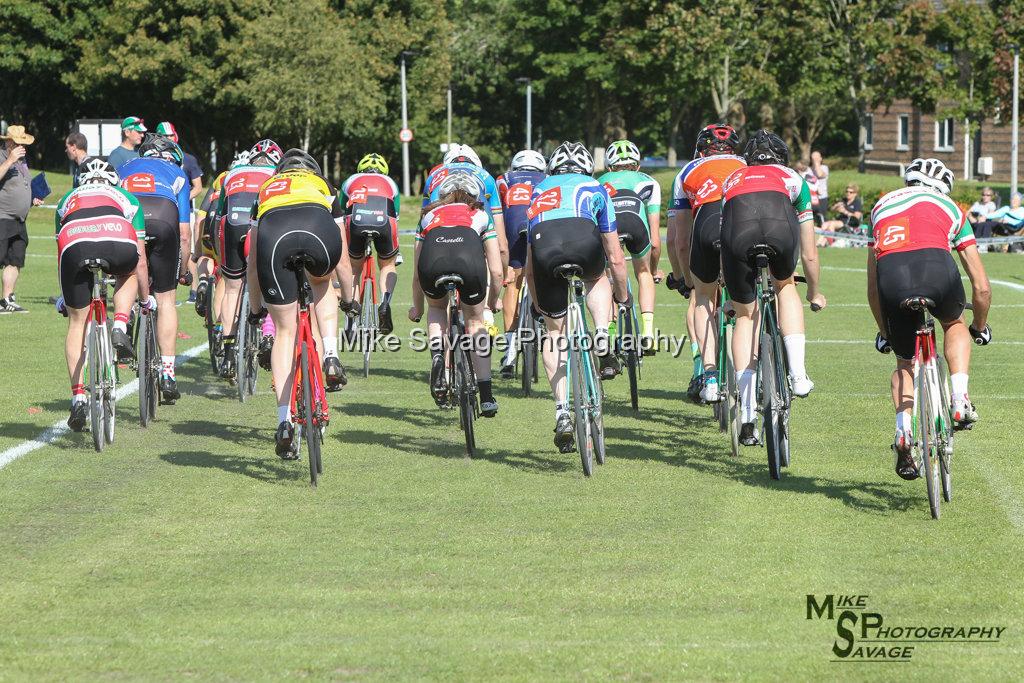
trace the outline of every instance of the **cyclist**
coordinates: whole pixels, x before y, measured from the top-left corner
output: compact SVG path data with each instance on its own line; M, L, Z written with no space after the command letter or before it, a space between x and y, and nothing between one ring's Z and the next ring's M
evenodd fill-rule
M503 303L506 351L500 363L503 379L510 379L514 373L516 358L514 335L519 314L517 307L518 299L523 280L523 270L526 260L528 217L527 213L531 201L533 188L545 178L546 161L541 153L528 149L516 153L512 158L508 172L500 176L495 182L501 203L509 253L509 269L506 273Z
M493 221L478 198L482 189L479 177L464 170L448 173L437 189L438 199L424 207L416 238L413 301L408 317L415 322L422 317L424 293L428 300L428 334L431 352L430 386L433 397L440 405L447 393L443 340L447 325L447 292L435 285L437 278L450 274L459 275L463 281L458 290L467 332L474 340L475 352L473 362L480 398L481 415L492 418L499 409L492 390L489 339L483 316L485 302L493 310L500 310L500 299L502 267Z
M187 259L191 249L189 183L181 168L183 157L181 150L172 140L149 132L138 149L140 157L129 160L117 170L122 187L137 197L144 212L147 237L146 249L153 294L161 311L157 321L157 336L162 362L160 389L164 402L172 403L180 398L175 376L175 354L178 320L175 298L177 284L189 284L191 279L187 269Z
M277 397L278 425L275 437L277 455L285 459L297 459L298 451L294 443L295 430L290 418L291 391L294 381L293 366L298 313L298 289L295 275L285 267L292 256L305 255L313 261L306 269L315 302L315 314L321 333L324 352L323 369L325 381L329 388L338 388L347 382L338 355L338 302L331 283L331 277L342 255L345 243L342 227L344 213L336 191L324 177L316 160L302 150L290 149L283 157L271 177L264 182L251 209L253 223L248 260L247 278L250 294L250 321L255 322L264 316L259 303L262 297L276 328L276 338L271 355L271 371Z
M912 480L919 476L911 451L911 413L913 406L913 366L916 332L920 323L920 313L902 310L901 303L909 297L927 297L936 303L932 311L942 325L944 354L949 368L954 426L959 429L970 428L979 417L968 395L968 375L972 336L978 344L988 344L993 337L987 319L991 301L990 285L978 251L972 229L963 212L948 196L955 176L940 160L919 158L912 161L904 173L905 188L890 192L879 199L871 213L873 236L868 255L868 299L879 330L875 347L882 352L895 351L897 365L892 377L892 396L896 412L896 430L893 448L896 454L896 472L903 479ZM972 285L973 322L967 326L962 315L965 307L965 294L959 271L951 255L951 247L956 250Z
M381 334L386 336L393 331L393 320L390 308L390 302L397 282L396 257L399 251L398 220L400 209L400 194L396 183L388 176L389 164L379 153L369 153L358 162L355 174L346 179L341 188L341 199L345 206L348 243L348 257L351 267L350 271L344 271L339 267L339 280L343 283L345 299L356 288L355 275L362 272L368 240L367 232L376 232L373 241L381 287L381 302L378 308ZM353 310L355 301L344 301L341 307L347 312Z
M741 443L755 446L758 442L755 424L756 365L754 316L756 309L753 268L748 257L748 250L757 244L767 244L773 252L769 258L770 272L774 281L779 321L788 360L792 390L795 396L806 397L814 387L806 372L803 308L793 278L798 258L802 260L804 274L807 280L807 300L817 307L824 308L826 300L819 290L819 272L808 186L801 176L788 167L789 151L784 141L771 131L759 130L748 142L744 151L746 166L735 171L725 180L721 230L721 255L724 280L734 305L736 320L732 348L741 402Z
M235 375L234 359L236 312L246 272L245 241L249 231L251 210L261 186L275 171L275 166L281 161L283 152L277 143L269 139L257 141L249 151L249 157L246 163L229 170L222 183L223 189L218 199L214 216L218 238L215 244L224 293L220 309L224 348L224 360L221 365L221 377L231 380Z
M694 326L695 340L702 355L701 370L703 374L700 395L702 401L715 402L719 401L715 320L714 313L717 305L720 262L719 244L721 239L722 187L727 177L746 164L736 153L740 142L737 132L730 125L719 123L706 126L697 136L694 158L677 176L673 192L672 211L678 216L677 241L678 259L687 264L694 289Z
M134 357L131 340L125 330L137 293L148 309L154 310L157 302L149 293L149 281L145 252L142 248L146 232L142 208L136 198L118 186L119 178L111 165L102 159L90 157L83 160L78 177L78 186L70 191L58 202L55 217L58 251L58 269L61 293L56 306L70 319L65 350L72 391L72 400L68 425L74 431L82 431L87 420L88 402L83 382L85 334L92 294L93 274L82 265L85 260L102 259L107 263L106 272L117 277L113 300L115 313L111 340L120 360Z
M609 171L597 178L607 189L614 207L618 233L632 257L634 271L638 284L638 295L641 317L641 345L644 355L653 355L656 350L654 330L655 284L653 274L657 267L661 252L660 223L661 190L659 184L650 176L639 171L641 156L638 147L628 140L618 140L606 147L605 158Z
M544 316L549 340L543 347L544 364L556 404L555 444L563 453L573 450L573 429L567 401L565 318L568 295L568 282L554 273L557 267L572 263L582 267L587 293L587 306L594 322L595 347L598 351L602 378L611 379L620 370L609 341L608 328L612 302L630 305L624 259L616 228L615 212L605 187L591 177L594 161L586 147L579 142L563 142L552 154L548 163L548 177L534 188L530 212L529 246L526 276L537 307ZM605 277L606 267L610 269L611 279Z
M236 154L227 171L223 171L217 176L204 196L197 211L197 225L201 226L201 234L196 240L196 247L192 257L196 260L199 277L197 288L196 312L201 317L205 317L205 293L216 270L216 251L215 246L219 238L217 234L215 217L216 209L223 186L223 180L229 171L248 163L249 157L248 149ZM216 293L215 313L214 319L219 320L220 307L219 302L223 295L223 287Z

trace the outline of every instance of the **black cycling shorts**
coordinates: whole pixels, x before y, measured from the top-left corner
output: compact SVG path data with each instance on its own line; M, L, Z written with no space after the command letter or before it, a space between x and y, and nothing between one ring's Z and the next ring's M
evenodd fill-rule
M235 280L244 278L246 270L246 260L244 246L245 238L249 231L249 222L239 223L233 223L228 219L222 223L218 231L217 258L221 273L225 278Z
M561 318L566 314L568 297L568 280L555 274L555 269L562 265L575 264L583 269L582 277L586 280L593 280L604 275L606 264L606 256L599 228L594 222L584 218L574 217L543 221L531 229L531 244L534 281L536 292L532 292L537 308L548 317Z
M483 242L478 234L470 228L441 226L430 230L423 237L417 264L417 274L424 293L431 299L441 299L447 295L446 289L437 287L435 283L439 277L452 274L460 276L464 282L457 288L461 301L469 305L477 305L484 301L488 285L488 272Z
M792 276L795 271L800 251L800 228L794 208L786 195L773 191L762 191L740 195L726 202L723 208L721 234L721 255L723 275L731 299L738 303L749 304L754 302L755 292L753 259L748 256L748 252L754 245L767 244L775 252L769 258L769 266L772 277L777 280L785 280Z
M905 252L890 253L877 260L877 285L886 327L886 337L898 357L908 360L914 356L916 334L921 322L921 314L914 311L903 310L900 303L912 297L927 297L937 304L931 312L940 321L948 323L960 318L964 310L966 301L965 292L958 268L950 253L938 248L929 248Z
M364 202L353 204L346 219L349 240L348 247L350 258L361 259L365 255L368 241L372 238L374 250L379 259L389 259L395 256L399 250L399 243L397 229L397 219L393 201L381 196L367 197Z
M201 255L216 259L217 255L216 245L218 240L214 213L210 212L204 218L202 227L201 248Z
M93 274L82 264L87 260L104 259L110 267L104 271L113 276L127 276L134 272L138 263L138 249L136 245L114 240L104 242L82 240L74 242L67 246L60 256L58 265L61 293L68 307L78 309L88 307L92 294Z
M285 305L296 302L298 297L298 285L295 273L285 266L291 257L304 254L311 259L311 264L306 267L307 272L315 277L325 277L337 266L342 254L342 242L340 230L328 210L318 204L297 204L272 209L260 218L255 233L257 252L257 274L264 301L269 304Z
M712 284L717 282L721 268L720 243L722 231L721 226L722 211L720 202L709 202L698 207L693 219L693 225L690 242L689 269L696 279L705 284Z
M639 214L629 211L625 211L616 214L616 224L619 237L627 251L635 257L640 257L646 254L650 249L651 245L649 229Z
M508 240L509 260L509 265L514 269L521 269L525 266L526 262L528 242L528 234L526 229L519 231L506 228L506 236Z
M171 199L155 196L137 196L144 213L147 239L146 248L152 293L157 294L175 290L178 284L178 276L181 256L180 249L180 236L177 207Z

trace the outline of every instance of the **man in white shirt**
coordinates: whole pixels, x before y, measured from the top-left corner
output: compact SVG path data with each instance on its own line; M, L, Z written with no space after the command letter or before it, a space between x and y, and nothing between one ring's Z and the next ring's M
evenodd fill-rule
M820 151L813 151L811 155L811 164L810 169L818 180L817 184L818 208L813 211L817 216L819 224L827 220L827 212L829 207L828 194L828 185L829 169L827 165L823 164Z

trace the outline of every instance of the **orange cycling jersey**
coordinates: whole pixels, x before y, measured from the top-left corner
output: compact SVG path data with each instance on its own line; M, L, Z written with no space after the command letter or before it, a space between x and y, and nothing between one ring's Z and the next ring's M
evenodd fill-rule
M263 183L259 190L254 217L259 218L269 211L281 207L303 204L315 204L340 215L340 206L336 195L330 185L322 178L313 172L302 170L290 170L272 176Z
M724 181L730 174L746 165L744 159L736 155L722 154L693 159L677 176L674 183L672 202L669 207L672 212L688 209L697 210L701 205L720 201L723 196Z

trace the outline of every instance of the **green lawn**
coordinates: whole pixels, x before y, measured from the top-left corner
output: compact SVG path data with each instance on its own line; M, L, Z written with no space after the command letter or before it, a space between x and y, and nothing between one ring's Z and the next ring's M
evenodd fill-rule
M466 460L455 414L436 410L426 388L427 358L409 350L375 357L372 375L331 396L332 420L320 489L309 488L305 463L284 463L273 455L274 404L265 375L255 400L241 406L201 356L178 370L184 397L145 431L138 427L135 395L120 403L117 443L97 455L87 434L66 435L0 469L0 679L435 679L822 680L826 679L1017 680L1024 678L1024 578L1024 480L1014 428L1023 402L1024 259L1009 254L984 254L994 285L993 345L975 352L971 387L983 421L957 441L955 499L938 522L929 519L924 481L905 483L892 473L892 420L887 388L893 358L877 355L864 297L863 250L831 250L822 253L829 310L808 317L808 364L818 389L793 409L793 464L780 482L769 481L763 449L747 449L734 459L706 410L684 401L691 363L662 354L644 363L641 419L631 417L624 378L608 383L608 463L585 480L575 456L557 454L551 442L554 409L548 397L522 399L511 385L499 384L500 416L478 426L479 459ZM66 417L68 387L62 351L64 322L44 300L57 290L51 213L33 210L29 262L17 292L30 314L0 316L0 336L8 358L0 367L0 454ZM833 664L834 623L805 619L807 593L865 594L890 625L1007 626L1000 643L920 644L909 664ZM661 288L657 323L668 332L681 334L684 301ZM397 335L407 340L410 262L405 263L396 300ZM198 317L185 306L180 353L205 339Z

